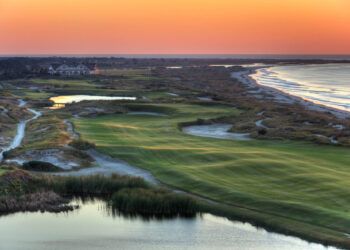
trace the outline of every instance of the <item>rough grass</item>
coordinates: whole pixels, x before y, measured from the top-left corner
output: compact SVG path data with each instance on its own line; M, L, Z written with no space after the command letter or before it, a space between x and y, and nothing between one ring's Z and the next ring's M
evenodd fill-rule
M239 209L261 213L260 219L277 227L288 228L295 232L302 232L309 236L316 235L315 228L329 230L340 238L345 238L344 233L350 233L350 158L349 149L330 146L323 146L306 143L286 141L258 141L242 142L196 137L184 134L178 130L178 123L191 121L200 118L210 118L238 113L235 109L223 106L207 106L176 104L163 105L176 111L169 117L157 117L118 115L101 117L94 119L82 119L74 120L77 129L84 139L94 142L99 150L112 156L125 160L134 165L150 170L158 179L167 184L229 205L233 205L232 209Z
M95 87L95 85L86 80L74 80L56 79L31 79L30 81L33 83L37 84L48 85L52 85L56 87L67 88L78 88L76 87L83 88L90 88Z
M152 189L134 188L132 189L123 189L113 194L111 201L114 208L116 208L121 212L132 215L136 214L140 214L146 216L164 217L183 216L195 216L198 210L197 202L192 198L188 196L181 194L172 193L167 190L157 189Z
M24 139L23 146L23 150L40 149L44 149L53 148L66 145L69 140L70 140L69 136L66 131L66 126L61 119L54 115L44 115L31 122L27 126L26 131L26 135Z
M100 69L99 72L102 75L115 76L134 77L141 77L149 75L151 73L149 69L134 69L128 68L124 69L112 68L110 69Z
M28 89L24 90L20 89L21 90L12 90L12 92L13 94L18 96L23 99L30 100L38 101L39 100L47 100L51 95L52 97L52 93L44 92L33 91Z
M60 194L72 196L109 196L118 191L124 188L148 188L150 187L143 179L139 178L129 177L125 176L113 175L107 178L99 175L94 176L78 177L47 177L40 180L42 186L49 188Z
M0 168L0 176L7 172L7 170L3 169Z

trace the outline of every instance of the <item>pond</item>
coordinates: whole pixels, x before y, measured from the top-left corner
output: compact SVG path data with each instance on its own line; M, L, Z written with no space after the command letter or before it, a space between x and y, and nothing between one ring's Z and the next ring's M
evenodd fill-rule
M35 212L31 213L18 213L6 216L0 217L0 249L23 250L42 250L65 249L81 250L110 249L196 249L230 249L289 250L300 250L305 249L314 250L336 249L324 247L318 244L311 244L296 238L268 232L262 229L258 229L246 223L234 222L208 214L199 215L192 219L180 218L161 220L146 220L139 217L130 218L119 214L113 214L101 200L89 201L83 203L79 199L72 202L81 205L79 209L72 212L56 214Z
M116 100L129 100L133 101L137 99L136 97L116 96L103 96L85 95L68 95L64 96L60 96L52 97L48 100L54 102L54 108L61 108L65 106L65 104L73 103L74 102L88 101L107 100L111 100L109 101Z

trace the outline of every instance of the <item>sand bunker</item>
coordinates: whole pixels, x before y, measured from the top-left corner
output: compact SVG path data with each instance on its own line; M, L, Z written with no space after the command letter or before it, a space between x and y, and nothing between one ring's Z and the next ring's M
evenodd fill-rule
M196 136L213 138L222 139L234 140L243 141L251 140L251 139L248 133L235 133L227 132L231 129L232 125L228 124L212 124L210 125L198 125L188 126L183 128L182 131L187 134Z

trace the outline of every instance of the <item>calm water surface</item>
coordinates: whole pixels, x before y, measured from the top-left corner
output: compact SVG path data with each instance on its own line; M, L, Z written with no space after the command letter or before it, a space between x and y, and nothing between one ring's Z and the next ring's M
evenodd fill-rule
M150 249L154 250L173 249L224 249L297 250L306 249L311 250L328 249L318 244L310 244L297 238L284 236L257 229L249 224L234 222L208 214L191 219L183 219L179 218L168 220L144 220L140 218L129 218L118 215L112 216L103 201L89 201L73 212L61 214L41 213L21 213L0 217L0 250L46 250L69 249L77 250L114 249ZM74 202L82 204L79 200Z
M136 97L132 97L114 96L103 96L83 95L67 95L65 96L61 96L51 97L49 100L53 101L55 104L59 104L61 105L60 107L56 106L56 108L64 107L65 104L67 104L75 102L88 101L107 100L131 100L133 101L137 99Z

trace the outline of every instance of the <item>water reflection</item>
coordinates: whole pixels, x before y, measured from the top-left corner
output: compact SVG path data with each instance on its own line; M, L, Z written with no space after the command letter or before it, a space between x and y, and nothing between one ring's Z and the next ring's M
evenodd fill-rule
M182 218L176 218L168 220L148 220L138 217L127 217L111 212L107 203L100 200L85 199L84 201L78 200L72 201L80 205L80 209L72 212L59 214L43 213L20 213L0 218L0 249L28 250L75 249L91 250L100 249L219 249L247 249L274 250L327 249L319 244L311 244L293 237L288 237L258 229L246 223L232 222L226 219L207 214L190 219Z
M52 97L48 100L54 102L54 107L53 105L52 109L57 109L65 107L66 104L75 102L79 102L87 100L88 101L107 100L132 100L132 101L137 99L136 97L132 97L112 96L101 96L83 95L68 95L64 96L60 96Z

